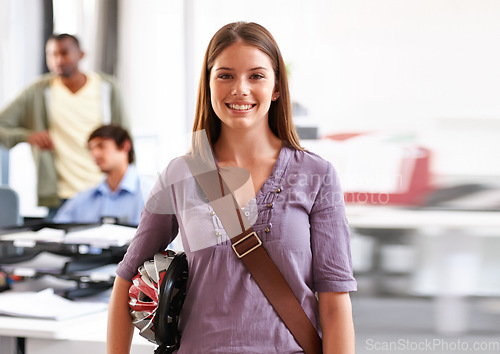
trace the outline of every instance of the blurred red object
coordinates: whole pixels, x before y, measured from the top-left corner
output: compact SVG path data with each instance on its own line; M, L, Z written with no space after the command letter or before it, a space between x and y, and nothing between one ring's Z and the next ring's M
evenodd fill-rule
M336 141L342 141L365 134L367 134L367 132L359 132L357 133L344 133L332 134L324 136L324 138L329 139Z
M394 205L421 206L425 204L429 195L434 190L431 184L430 161L430 157L431 153L429 149L422 147L414 147L415 152L401 161L401 177L404 182L404 188L395 192L385 193L353 192L344 192L344 199L346 203L361 204Z

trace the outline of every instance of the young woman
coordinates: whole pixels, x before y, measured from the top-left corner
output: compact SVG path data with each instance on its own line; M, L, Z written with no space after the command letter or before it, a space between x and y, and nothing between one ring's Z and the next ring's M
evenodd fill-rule
M349 242L349 232L344 210L343 197L335 171L330 163L300 147L292 122L286 70L280 51L272 35L263 27L254 23L237 22L224 26L213 37L206 51L200 81L196 114L193 131L205 130L217 168L242 168L250 172L254 196L253 203L241 206L250 219L254 213L253 227L271 258L284 276L307 315L322 337L323 353L354 354L354 333L349 292L357 289L352 273ZM180 326L182 337L178 353L301 353L302 349L272 307L232 248L209 204L192 204L199 191L193 183L180 183L163 197L175 199L176 203L169 213L160 210L157 199L144 209L137 233L117 271L117 276L110 303L108 330L108 353L128 353L133 330L128 307L128 290L139 265L167 246L179 232L188 258L189 272L187 295L181 315ZM170 163L157 184L163 186L189 171L177 158ZM191 236L210 241L202 247Z

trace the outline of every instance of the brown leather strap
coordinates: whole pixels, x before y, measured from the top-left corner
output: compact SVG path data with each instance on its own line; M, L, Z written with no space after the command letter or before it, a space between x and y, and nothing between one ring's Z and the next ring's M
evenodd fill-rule
M322 352L321 340L316 330L309 319L280 271L267 252L265 248L261 246L257 246L259 241L256 235L248 237L242 242L234 246L239 240L252 233L252 228L238 236L231 239L237 255L245 254L249 250L253 248L253 251L249 252L244 256L241 259L260 288L299 344L307 354L320 353Z
M225 196L227 191L232 194L242 231L240 235L230 238L236 254L242 261L266 297L306 354L316 354L322 352L321 340L316 330L280 271L269 255L256 234L251 227L245 230L240 209L232 192L223 181L219 171L212 171L211 173L199 174L193 174L202 189L210 202L214 200L214 183L207 183L217 181L214 172L218 175L220 187L220 196ZM216 204L211 203L213 207L223 226L227 223L223 220L228 217L224 212L218 212Z

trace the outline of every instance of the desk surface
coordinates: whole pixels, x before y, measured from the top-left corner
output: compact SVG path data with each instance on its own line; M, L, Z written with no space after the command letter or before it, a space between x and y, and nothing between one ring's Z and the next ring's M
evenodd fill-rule
M359 228L392 229L420 229L424 227L431 227L452 229L457 228L461 228L500 229L500 212L490 211L454 211L440 210L412 209L384 206L366 206L346 205L346 212L350 227ZM500 236L498 232L495 235Z
M88 341L106 343L107 321L107 310L102 312L60 321L37 319L21 318L5 316L0 316L0 336L34 338L62 340ZM135 330L133 340L133 346L144 346L154 348L157 347L139 335L137 330Z
M66 339L71 336L76 332L76 328L86 327L85 332L92 331L98 333L102 330L102 323L106 324L105 319L107 312L102 312L60 321L52 320L24 318L5 316L0 316L0 335L6 336L25 337L47 338L54 339Z
M500 295L500 282L497 275L500 263L496 250L500 240L500 212L427 210L423 209L411 209L383 206L351 206L347 205L346 210L349 226L355 229L390 230L413 230L418 237L414 237L409 241L410 250L415 253L388 253L382 256L393 263L406 261L400 257L414 257L414 263L411 279L411 291L416 294L428 296L441 296L445 295L462 296L476 295L495 296Z

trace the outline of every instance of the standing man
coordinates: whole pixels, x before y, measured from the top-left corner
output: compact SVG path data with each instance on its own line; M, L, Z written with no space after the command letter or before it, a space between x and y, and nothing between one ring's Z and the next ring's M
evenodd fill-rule
M0 143L9 148L20 142L27 142L31 145L37 172L37 183L38 205L49 207L49 218L54 215L61 202L74 196L77 192L95 185L102 177L87 148L87 137L99 125L111 123L127 127L128 123L124 111L120 92L114 79L107 75L99 73L84 73L80 71L78 65L84 54L76 37L68 34L51 35L46 44L46 59L50 74L45 74L27 88L0 113Z
M98 223L103 218L113 218L116 223L138 226L144 204L144 200L152 186L152 183L139 177L134 164L134 150L132 141L127 131L119 126L105 125L92 132L88 140L88 147L96 165L106 176L102 182L95 187L79 193L73 198L67 201L59 210L54 219L56 223Z

